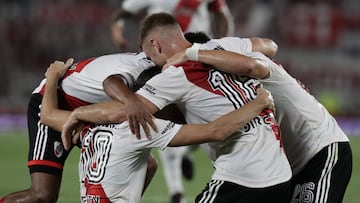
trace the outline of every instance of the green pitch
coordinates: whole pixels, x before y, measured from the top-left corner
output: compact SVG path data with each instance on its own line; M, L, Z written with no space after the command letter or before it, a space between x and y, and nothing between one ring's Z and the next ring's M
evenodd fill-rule
M0 133L0 197L14 191L24 190L30 185L30 179L26 165L27 157L28 143L27 136L24 136L24 133ZM195 168L195 179L189 182L184 180L184 185L187 197L187 202L192 202L197 193L201 191L209 179L213 170L208 159L202 150L198 149L192 153L193 158L196 163ZM80 150L74 149L66 163L59 201L59 203L70 203L79 202L77 166L79 151ZM357 189L360 188L360 137L352 137L351 142L353 153L353 160L354 164L352 178L343 203L358 203L360 198L360 194ZM143 198L142 203L165 203L169 202L169 198L167 194L167 190L160 166L151 184L147 190ZM157 155L156 150L153 150L154 154Z

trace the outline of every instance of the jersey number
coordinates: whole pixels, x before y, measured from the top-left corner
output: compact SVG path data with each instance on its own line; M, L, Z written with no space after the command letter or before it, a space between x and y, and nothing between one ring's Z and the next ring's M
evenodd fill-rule
M209 83L214 90L217 90L221 92L233 105L235 109L237 109L243 106L247 103L255 98L256 96L255 80L251 79L249 79L244 82L243 83L236 80L229 75L216 70L211 70L209 73Z
M104 178L106 166L108 162L112 144L112 138L113 136L111 131L97 130L96 131L88 133L85 138L83 142L81 157L81 161L82 167L84 173L82 179L87 178L89 183L98 183Z
M310 183L305 183L301 185L299 184L297 184L294 190L293 197L292 195L291 203L312 203L314 200L314 194L313 190L315 189L315 184L312 182L308 182Z

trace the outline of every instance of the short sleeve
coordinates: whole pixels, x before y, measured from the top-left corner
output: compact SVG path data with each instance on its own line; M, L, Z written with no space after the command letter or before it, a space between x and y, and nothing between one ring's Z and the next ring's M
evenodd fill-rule
M188 89L187 80L184 75L183 69L181 67L177 67L171 66L163 72L155 76L148 81L146 83L143 87L139 89L136 93L142 96L151 102L160 109L163 108L169 104L173 103L177 103L186 93Z
M225 38L217 39L213 39L208 42L205 44L203 44L203 47L205 47L205 49L222 49L239 53L247 53L252 52L252 44L250 39L248 38L228 37L223 37Z
M138 146L134 148L158 148L162 150L164 150L169 144L174 137L178 132L182 126L182 125L166 120L160 119L155 119L155 124L156 124L158 128L158 132L157 133L151 130L152 139L150 140L147 139L143 130L141 128L141 138L140 140L136 140L134 144Z

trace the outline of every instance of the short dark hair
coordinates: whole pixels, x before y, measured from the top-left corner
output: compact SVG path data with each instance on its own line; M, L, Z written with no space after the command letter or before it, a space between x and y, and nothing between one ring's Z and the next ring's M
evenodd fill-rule
M178 25L178 24L176 20L172 15L167 13L162 12L160 13L156 13L145 17L141 23L140 30L139 39L140 47L143 43L144 39L150 32L151 31L157 27L161 27L171 25Z
M200 31L201 32L188 32L184 34L184 36L186 39L188 41L193 44L194 43L205 43L210 40L210 37L206 34L205 33Z

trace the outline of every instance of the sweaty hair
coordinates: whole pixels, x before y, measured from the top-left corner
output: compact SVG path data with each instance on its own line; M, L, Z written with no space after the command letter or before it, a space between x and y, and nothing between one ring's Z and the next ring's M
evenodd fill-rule
M156 28L161 27L170 26L174 26L178 25L178 24L175 18L171 15L167 13L161 12L163 13L156 13L148 16L144 18L141 24L140 29L140 33L139 38L140 46L143 44L144 40L149 34L150 32Z

